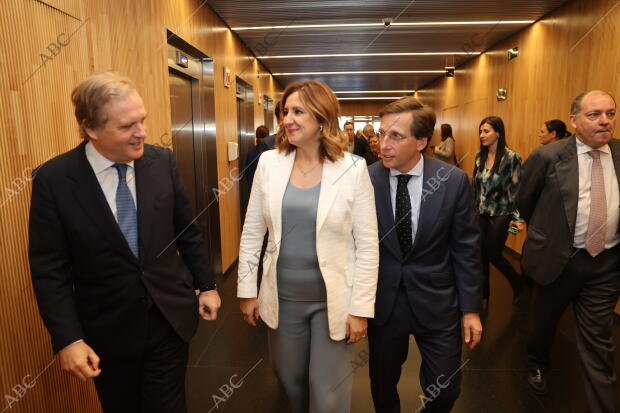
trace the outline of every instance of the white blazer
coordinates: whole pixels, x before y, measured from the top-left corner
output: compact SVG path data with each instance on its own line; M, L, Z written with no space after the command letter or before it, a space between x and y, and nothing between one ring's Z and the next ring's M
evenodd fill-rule
M346 335L346 322L348 315L373 318L378 273L379 247L374 192L364 159L346 152L337 162L324 161L316 221L316 246L319 265L326 287L328 320L330 336L333 340L343 340ZM295 157L294 151L287 155L271 149L261 155L254 178L240 244L237 294L239 298L257 298L257 269L265 232L269 230L269 240L263 263L263 277L258 295L260 316L270 328L277 329L279 312L276 270L282 236L282 203L285 190L289 181Z

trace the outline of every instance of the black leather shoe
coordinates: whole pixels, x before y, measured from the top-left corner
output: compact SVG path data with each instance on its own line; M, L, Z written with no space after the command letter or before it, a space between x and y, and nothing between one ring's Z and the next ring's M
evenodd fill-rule
M528 384L532 391L537 394L542 395L547 393L547 378L545 372L541 369L538 368L529 370L528 377Z

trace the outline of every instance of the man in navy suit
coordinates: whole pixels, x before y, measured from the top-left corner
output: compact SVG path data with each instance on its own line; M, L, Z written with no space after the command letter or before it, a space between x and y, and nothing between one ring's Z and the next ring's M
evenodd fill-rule
M402 364L406 361L410 334L414 335L422 357L420 380L424 393L420 398L424 412L449 412L460 393L461 334L471 350L479 343L482 332L480 317L482 275L479 246L479 232L472 191L466 174L461 170L443 162L421 155L432 135L436 119L434 112L413 97L406 97L389 104L380 112L381 128L378 132L383 160L368 167L374 188L379 227L380 262L375 314L369 325L370 371L372 396L377 413L400 413L400 401L397 389Z
M147 134L145 125L146 111L134 84L128 79L109 72L91 76L74 89L72 97L83 142L73 149L47 162L38 169L33 183L29 231L29 257L33 283L41 316L51 336L53 351L57 353L61 367L85 381L93 377L104 413L182 413L186 411L184 385L189 342L198 327L198 315L207 320L214 320L221 303L206 257L206 248L178 174L173 156L169 150L144 144Z

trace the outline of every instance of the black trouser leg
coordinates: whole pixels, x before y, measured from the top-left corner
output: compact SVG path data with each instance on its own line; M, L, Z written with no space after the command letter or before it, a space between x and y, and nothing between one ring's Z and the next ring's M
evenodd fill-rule
M510 284L515 294L520 294L522 287L522 282L521 278L514 268L503 255L503 251L508 235L507 231L512 217L511 215L499 216L495 216L481 215L479 219L488 221L484 226L485 233L484 238L484 244L481 244L482 248L481 252L506 278Z
M148 332L143 353L132 360L108 360L102 357L101 367L102 371L101 376L95 379L95 384L104 413L182 413L186 412L185 395L185 375L188 353L188 344L181 340L172 327L156 307L152 306L149 311Z
M450 412L460 393L461 375L461 330L459 321L455 325L440 331L425 329L416 325L414 334L422 359L420 374L420 381L424 394L424 413L446 413Z
M178 336L169 323L156 308L149 319L149 332L142 371L140 388L141 392L141 413L186 413L185 384L185 378L188 356L189 345Z
M583 253L579 254L581 271L585 279L573 302L573 308L575 319L575 330L577 345L580 354L585 388L590 413L614 413L616 404L615 389L616 375L614 371L614 345L612 333L614 308L618 300L620 288L620 260L618 256L620 248L603 252L600 257L593 258Z
M483 275L483 294L482 298L488 300L490 293L490 262L487 254L485 253L487 233L489 231L490 221L488 215L479 215L480 236L481 256Z
M553 283L545 286L535 283L532 309L532 323L527 343L528 361L529 367L532 369L539 368L547 371L550 366L550 353L554 338L557 325L563 313L578 290L579 284L576 277L568 267Z
M381 326L369 326L368 333L370 358L369 363L369 369L371 384L371 391L376 413L400 413L400 401L397 389L397 385L400 378L402 365L406 360L408 352L409 339L411 328L411 311L409 307L407 295L404 291L400 291L398 295L391 315L387 322Z

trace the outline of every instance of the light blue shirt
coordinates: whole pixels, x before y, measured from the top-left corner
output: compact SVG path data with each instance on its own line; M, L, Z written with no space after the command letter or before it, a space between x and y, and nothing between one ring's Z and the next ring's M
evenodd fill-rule
M99 153L92 143L88 142L85 147L85 151L86 157L95 174L114 217L118 220L116 206L116 193L119 179L117 170L113 167L114 162L108 159ZM135 172L134 165L134 160L127 164L126 182L132 196L134 203L137 208L136 197Z
M416 165L409 171L406 174L412 175L407 185L410 198L411 210L412 234L412 240L415 240L416 233L418 225L419 215L421 203L423 184L423 178L424 156L420 154L420 159ZM395 209L398 180L396 176L402 174L400 171L390 168L390 176L389 178L391 202L393 215L395 218Z

